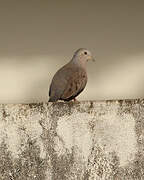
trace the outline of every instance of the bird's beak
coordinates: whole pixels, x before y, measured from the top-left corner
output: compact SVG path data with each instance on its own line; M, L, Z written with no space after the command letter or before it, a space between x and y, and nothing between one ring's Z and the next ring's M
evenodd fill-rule
M93 60L91 61L95 62L95 58L93 56L89 56L88 60Z

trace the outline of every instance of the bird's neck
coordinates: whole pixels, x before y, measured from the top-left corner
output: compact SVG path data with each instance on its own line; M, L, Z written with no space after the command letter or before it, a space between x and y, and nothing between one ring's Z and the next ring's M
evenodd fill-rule
M73 59L72 58L71 63L76 66L81 68L86 69L86 62L84 61L79 60L75 59Z

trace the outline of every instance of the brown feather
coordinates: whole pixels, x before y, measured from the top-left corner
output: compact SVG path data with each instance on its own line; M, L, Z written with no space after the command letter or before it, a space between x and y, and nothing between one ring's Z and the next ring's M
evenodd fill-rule
M86 72L82 69L79 69L69 77L67 85L64 91L62 96L61 97L62 100L66 100L71 98L72 96L73 98L76 97L77 94L78 96L79 92L80 92L85 88L87 81L87 76Z

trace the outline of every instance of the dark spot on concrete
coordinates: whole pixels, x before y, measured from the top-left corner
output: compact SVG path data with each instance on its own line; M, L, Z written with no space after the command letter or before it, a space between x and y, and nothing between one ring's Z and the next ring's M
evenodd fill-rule
M118 100L120 107L122 107L123 101L124 100Z
M3 112L2 110L3 114L3 117L4 119L9 116L11 115L9 113L8 115L3 107Z
M38 111L42 113L44 110L44 108L43 103L32 103L28 104L30 108L31 109L36 110L34 109L38 109Z
M89 106L90 109L94 108L93 102L91 100L90 103L90 108Z

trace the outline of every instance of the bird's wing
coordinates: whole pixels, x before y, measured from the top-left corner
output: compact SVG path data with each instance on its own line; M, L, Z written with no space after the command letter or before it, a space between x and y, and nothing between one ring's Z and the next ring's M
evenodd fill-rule
M70 76L72 72L72 68L68 65L70 64L67 64L57 71L52 80L49 91L50 100L48 101L55 101L59 100L66 88L67 87L68 79Z
M67 84L61 97L61 99L67 99L71 97L75 97L77 95L85 88L87 81L87 76L86 71L83 70L83 69L80 69L76 70L76 71L72 73L67 82Z

